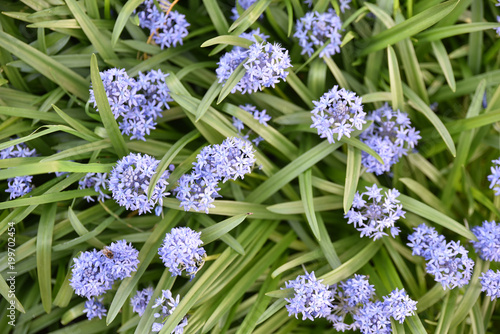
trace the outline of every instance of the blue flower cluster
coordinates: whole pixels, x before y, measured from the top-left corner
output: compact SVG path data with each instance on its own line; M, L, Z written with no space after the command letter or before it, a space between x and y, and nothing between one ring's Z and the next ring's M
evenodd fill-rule
M309 273L306 270L305 275L299 275L296 279L285 282L285 287L294 289L294 298L284 298L289 304L285 305L290 315L295 315L296 319L299 313L302 313L302 320L308 319L312 320L319 317L326 317L330 314L333 300L333 294L327 285L321 284L322 280L317 280L313 272Z
M481 276L479 277L482 287L481 291L486 291L487 296L491 297L491 301L500 298L500 272L498 269L496 272L490 269L486 272L481 274Z
M384 165L378 161L372 156L365 152L362 152L362 164L367 168L367 172L373 172L379 175L390 171L391 166L398 162L403 155L407 155L408 151L414 148L421 137L414 127L411 127L411 122L407 114L399 111L395 112L387 103L384 106L370 113L366 117L367 120L373 120L373 123L360 135L360 139L378 153L384 162Z
M204 147L197 157L197 161L193 163L194 167L191 174L184 174L178 181L179 185L174 191L176 198L180 200L180 206L187 210L204 211L208 213L210 208L214 207L213 203L216 197L221 197L217 192L221 189L217 186L220 181L235 180L238 178L244 178L244 175L250 173L256 160L254 154L254 149L250 142L239 138L228 137L219 145L208 146Z
M174 47L178 44L183 45L183 40L188 34L187 28L191 25L185 20L185 15L173 10L168 13L168 16L166 13L170 5L168 1L164 0L158 0L161 10L157 7L154 0L145 0L142 6L142 10L138 12L138 16L141 28L149 29L154 42L162 48L160 49Z
M411 299L407 294L404 289L396 289L388 295L383 297L383 301L379 300L372 301L375 295L374 286L369 284L368 278L364 275L359 275L355 274L355 277L331 286L335 299L332 308L332 313L326 318L331 322L337 331L354 330L359 330L363 333L391 333L392 331L390 318L402 323L406 317L415 313L417 302ZM354 322L348 324L350 318Z
M16 177L7 179L8 187L5 191L6 193L10 193L10 199L14 199L22 196L32 191L33 187L32 182L33 176L28 175L26 176L16 176ZM0 159L20 158L25 157L33 157L37 155L36 150L34 149L30 149L25 143L21 143L9 147L4 149L0 151Z
M219 83L225 84L236 68L242 63L246 72L244 76L232 90L231 93L238 91L244 94L258 91L266 87L273 87L282 80L286 80L288 73L286 69L292 66L287 50L283 48L277 43L272 44L267 41L253 43L248 49L235 48L231 51L224 54L220 59L216 72Z
M435 228L422 224L415 228L413 233L408 236L409 243L407 245L411 247L413 255L423 256L427 262L426 265L426 271L430 274L434 276L435 281L440 283L444 289L449 288L461 287L467 284L471 278L474 261L468 257L468 251L458 242L452 241L447 243L444 236L438 234Z
M313 12L309 12L297 20L296 25L296 30L294 37L299 38L299 44L302 48L301 54L306 54L310 57L314 52L316 48L320 48L326 45L319 55L321 57L330 57L337 53L340 53L341 37L339 31L341 30L342 22L333 9L329 9L326 13Z
M100 73L109 103L115 119L120 119L118 124L122 134L130 136L130 139L145 140L145 136L150 134L151 130L155 129L157 117L162 117L161 113L164 108L169 109L168 102L173 101L169 93L170 91L166 84L165 80L168 74L164 74L161 70L152 70L145 74L140 71L137 80L128 76L124 69L113 68ZM94 107L97 107L93 90L91 87L89 102L94 103Z
M388 235L384 230L389 229L393 238L400 233L399 227L394 226L399 219L404 216L406 212L402 210L402 206L397 198L400 194L397 189L390 189L382 195L381 192L384 189L378 188L375 184L371 187L366 187L367 191L361 194L356 192L351 208L344 217L348 219L348 224L352 223L355 228L362 233L360 237L367 236L376 240L384 236ZM362 198L366 196L367 200Z
M103 298L99 298L92 297L92 298L86 301L83 313L86 313L88 320L90 320L96 317L97 317L102 320L102 317L107 315L107 311L102 302Z
M170 173L173 169L173 165L170 166L170 170L165 170L155 186L151 198L148 199L147 192L151 179L156 172L159 160L146 154L143 155L131 153L117 162L110 173L109 182L109 189L112 193L113 199L121 206L123 206L130 210L139 210L139 214L150 212L155 207L155 214L159 216L162 211L163 197L170 195L166 190Z
M499 196L500 194L500 158L495 160L491 161L496 165L491 167L491 174L487 176L488 181L490 181L490 185L489 188L494 190L495 192L495 196Z
M203 247L199 247L204 243L200 238L201 232L197 232L187 227L178 227L173 229L168 233L166 234L162 244L158 251L160 258L172 274L172 276L180 276L184 270L192 280L196 274L204 264L204 259L206 253Z
M79 189L83 189L92 188L98 193L98 201L103 201L111 197L103 192L108 188L108 184L107 173L87 173L83 178L79 180ZM93 202L95 200L90 196L83 197L89 202Z
M240 105L239 107L244 110L253 115L254 119L256 119L261 124L268 126L267 122L271 120L271 116L267 114L265 108L261 111L254 106L250 104ZM240 135L245 128L245 127L243 122L237 118L233 116L233 125L237 130ZM257 136L257 137L251 140L257 147L260 142L264 140L261 136ZM246 140L250 140L250 134L253 132L250 129L242 138Z
M126 277L130 277L132 272L136 271L139 262L138 257L139 252L131 245L124 240L120 240L111 244L110 246L101 251L95 249L91 251L82 252L78 258L74 258L74 264L72 268L72 277L70 280L70 286L74 289L76 294L90 299L95 296L100 296L112 287L115 280L121 280Z
M152 332L159 332L163 327L168 318L174 311L178 305L180 301L180 297L178 294L175 299L174 299L170 290L162 290L162 295L156 299L154 305L151 307L154 309L158 307L162 307L159 313L155 313L154 316L155 319L161 319L161 322L154 322L152 326ZM174 334L182 334L184 331L184 327L187 326L187 319L185 316L182 321L175 328L171 333Z
M327 138L329 143L334 143L342 138L343 136L350 137L350 133L356 129L361 130L366 121L361 98L353 92L348 91L343 88L339 89L336 84L332 89L327 92L321 97L319 101L312 101L315 107L311 112L311 116L313 124L310 126L317 129L320 138ZM337 138L334 138L335 134Z
M137 313L141 316L143 315L149 302L150 301L154 291L152 287L149 287L142 290L138 290L135 295L131 299L131 304L133 311Z
M237 6L238 5L244 10L248 9L248 8L254 4L257 0L236 0L235 5L236 6L231 9L233 15L231 17L232 20L236 21L239 17Z
M500 262L500 224L498 224L494 221L488 222L489 221L484 221L482 226L476 226L471 229L475 236L477 237L478 241L470 241L472 242L476 252L480 257L482 259L486 261L493 261Z

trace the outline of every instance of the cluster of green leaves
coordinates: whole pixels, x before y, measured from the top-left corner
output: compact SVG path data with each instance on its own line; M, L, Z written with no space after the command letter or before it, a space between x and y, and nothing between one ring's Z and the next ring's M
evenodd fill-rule
M0 328L17 333L149 333L154 313L149 308L141 318L132 312L129 299L137 289L153 285L155 298L167 287L183 299L160 333L168 333L187 314L190 322L184 333L286 333L335 332L325 320L303 322L287 315L284 298L293 292L281 289L285 281L312 270L328 284L334 284L356 273L368 274L380 297L397 288L405 288L418 303L418 311L402 325L393 322L393 332L485 333L499 327L495 304L480 294L479 273L499 265L481 262L472 251L476 264L470 286L446 292L425 273L423 258L413 257L405 239L411 228L425 222L435 227L449 239L467 242L475 237L468 228L487 220L500 219L500 197L494 197L486 180L492 160L499 157L500 87L500 42L494 32L497 9L492 1L454 0L399 0L353 1L350 11L340 15L344 23L342 52L333 58L303 57L293 36L294 22L308 10L301 0L259 0L232 23L227 19L234 1L197 0L179 1L174 8L186 16L192 27L182 46L164 50L147 43L147 33L138 27L133 12L142 0L26 0L0 2L0 150L20 141L37 150L39 157L0 160L0 273ZM209 214L184 212L175 198L166 198L164 216L137 216L112 201L88 203L82 197L95 194L92 189L77 190L78 180L87 172L109 172L115 162L130 151L156 155L164 169L172 162L176 167L169 181L171 187L191 166L201 148L238 134L231 124L232 115L265 140L257 149L258 169L241 181L222 184L222 195ZM377 154L357 139L359 131L333 145L321 140L310 126L312 103L335 84L360 94L367 112L387 103L408 113L423 137L416 151L393 166L392 177L365 173L361 164L361 151ZM168 82L174 101L146 141L129 141L120 134L106 100L98 71L112 67L125 68L130 76L156 68L169 73ZM229 94L239 72L222 88L213 72L221 55L233 45L249 46L238 34L257 26L290 51L293 65L286 82L252 95ZM106 319L88 321L83 314L84 300L74 294L69 284L72 260L81 251L102 247L123 238L140 250L138 271L105 295L105 304L109 307ZM402 236L375 241L359 238L359 233L342 218L351 205L355 191L373 183L399 189L407 218L401 220ZM201 232L209 259L191 283L185 278L173 279L155 254L166 232L176 226L188 226ZM8 223L15 222L17 319L15 328L7 324ZM36 187L30 195L12 201L3 192L10 177L33 174ZM267 110L274 118L266 128L237 106L248 103ZM101 113L96 113L87 103L92 81ZM338 10L338 1L316 0L314 10L323 11L331 5ZM489 106L480 106L485 92ZM69 173L56 178L54 171ZM429 106L438 101L436 113Z

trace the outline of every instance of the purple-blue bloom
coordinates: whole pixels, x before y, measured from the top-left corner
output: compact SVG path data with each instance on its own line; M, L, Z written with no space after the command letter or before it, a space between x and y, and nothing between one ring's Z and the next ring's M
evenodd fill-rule
M151 198L148 200L147 191L152 177L155 173L160 161L146 154L143 155L131 153L117 162L110 173L109 182L109 189L112 193L113 199L121 206L123 206L130 210L139 210L139 215L148 212L154 209L157 216L162 212L163 198L170 194L165 190L168 184L167 180L169 177L173 166L170 166L170 170L165 170L155 186Z
M373 285L370 285L367 276L355 274L355 277L331 286L335 298L332 308L332 313L326 318L331 322L337 331L354 330L358 329L363 333L392 333L390 318L402 323L406 317L412 315L415 311L417 302L411 299L406 293L404 289L400 290L396 289L388 295L383 297L384 301L374 300L375 292ZM352 318L353 322L349 324L349 318Z
M499 196L500 194L500 158L495 160L491 161L496 165L491 167L491 173L487 178L489 182L490 180L490 184L489 188L494 190L495 192L495 196Z
M101 295L111 288L115 280L121 280L126 277L130 277L132 272L136 272L139 261L138 258L138 251L124 240L120 240L113 243L108 247L101 251L95 249L91 251L82 252L78 258L74 258L74 264L72 267L72 277L70 280L70 286L74 289L76 294L91 299L92 297Z
M385 310L389 313L392 318L400 323L403 323L405 318L414 314L417 309L416 305L417 301L412 300L407 294L405 290L396 288L387 296L383 296Z
M107 311L103 304L102 305L103 298L98 299L94 297L93 297L85 302L85 307L82 313L86 313L88 320L90 320L96 317L97 317L102 320L102 317L107 315Z
M491 261L500 262L500 224L498 224L494 221L489 222L485 220L481 226L476 226L471 229L475 236L477 237L478 241L471 241L477 254L481 257L480 258L486 261Z
M101 295L111 288L115 280L109 268L109 259L100 251L95 249L91 251L82 252L79 257L73 259L75 264L72 267L72 277L70 280L70 285L74 290L77 295L85 297L89 299L95 296L99 296Z
M285 282L285 288L294 288L294 298L284 298L289 304L286 305L289 315L295 315L296 319L299 313L302 313L302 320L308 319L312 320L319 317L325 317L330 314L333 300L333 294L327 285L321 284L322 280L317 280L313 272L309 273L306 270L305 275L299 275L296 279Z
M362 164L367 168L367 172L373 172L379 175L390 171L391 166L398 162L401 157L405 155L417 145L418 141L421 137L414 127L411 127L411 122L407 114L399 111L395 111L386 103L384 106L370 113L366 116L366 120L373 120L373 123L360 135L360 139L378 153L384 162L382 165L374 156L362 151Z
M486 291L487 296L491 297L491 301L500 297L500 272L498 269L496 272L490 269L486 272L481 274L479 278L482 286L481 291Z
M22 196L32 191L33 187L32 182L33 176L28 175L26 176L19 176L12 178L7 178L8 187L4 192L10 193L9 199L14 199ZM21 143L9 147L4 149L0 151L0 159L20 158L25 157L33 157L37 155L36 150L34 149L30 149L25 143Z
M217 186L220 181L235 180L239 178L244 178L244 175L250 173L256 160L254 154L254 149L250 142L239 138L229 137L224 140L220 145L213 145L204 147L198 155L191 174L184 174L179 180L179 185L174 191L176 198L181 201L180 206L187 210L204 211L208 213L210 208L214 207L213 203L216 197L221 197L217 192L221 189Z
M98 193L98 201L103 201L111 197L103 192L108 188L108 184L107 173L87 173L83 178L79 180L79 189L83 189L92 188ZM95 200L90 196L83 197L89 202L93 202Z
M351 1L352 0L340 0L340 9L343 14L347 9L350 9L349 3L350 5Z
M174 299L170 290L162 290L162 295L156 299L154 305L151 307L154 309L158 307L162 307L159 313L155 313L154 316L155 319L160 319L160 322L154 322L152 326L152 332L159 332L167 320L168 316L170 316L179 304L180 300L180 295L177 295L175 299ZM187 324L187 319L188 318L184 317L181 322L175 328L171 333L174 334L183 334L184 328Z
M167 16L166 12L170 6L167 0L159 0L158 2L162 10L158 9L153 0L146 0L141 7L143 10L138 12L138 16L141 28L149 29L155 43L161 47L161 49L174 47L178 44L183 45L183 39L189 34L187 29L190 25L186 20L184 15L174 10L170 11Z
M329 143L334 143L342 138L343 136L350 137L350 133L356 129L361 130L366 121L361 98L353 92L348 91L343 88L339 89L336 84L332 89L327 92L321 97L319 101L312 101L315 107L311 112L311 116L313 124L310 126L317 129L320 138L327 138Z
M326 45L319 55L321 57L330 57L337 53L340 53L341 37L339 31L341 30L342 22L333 9L329 9L326 13L310 12L306 13L304 17L298 19L296 23L296 30L294 37L299 38L299 44L302 48L301 54L306 54L310 57L316 49L320 48Z
M140 317L141 316L143 315L150 300L152 296L154 291L152 287L149 287L142 290L138 290L135 295L131 298L130 302L134 312L138 313Z
M168 233L166 234L162 244L158 251L160 258L172 274L172 276L180 276L184 270L191 280L201 268L203 266L206 253L203 247L199 247L204 243L200 238L201 232L197 232L187 227L178 227L173 229Z
M215 70L220 84L225 84L236 68L242 63L245 70L245 75L231 91L233 93L239 90L242 94L255 92L266 87L274 87L280 80L286 80L288 72L285 70L292 66L287 50L283 48L277 43L272 44L264 41L254 43L247 50L240 48L236 48L229 52L223 55L218 63L219 67Z
M402 206L397 198L400 194L398 190L394 189L390 189L382 195L381 192L384 189L378 188L375 184L371 187L366 187L367 191L363 193L356 192L351 208L344 217L348 219L348 224L352 223L357 230L361 232L361 237L367 236L376 240L389 234L385 231L389 230L393 238L399 234L400 229L394 225L401 217L405 217L405 212L402 208Z
M130 137L130 139L145 140L145 136L150 134L151 130L155 129L156 125L156 118L162 117L161 113L164 109L169 109L168 102L174 101L170 96L170 91L166 84L165 78L169 75L164 73L160 70L152 70L145 74L139 72L137 80L128 76L124 69L113 68L100 73L111 109L122 133ZM97 107L93 90L91 87L89 101Z
M271 116L267 114L265 108L261 111L257 109L257 107L250 104L240 105L239 107L244 110L253 115L254 119L255 119L265 126L268 126L267 122L271 120ZM237 129L239 134L242 135L242 138L249 141L250 139L250 135L254 132L250 129L245 135L241 134L245 127L243 122L237 118L233 116L233 126ZM260 142L264 140L262 137L258 136L251 140L255 146L258 146Z
M424 257L426 261L426 271L430 274L434 276L436 282L440 282L444 289L449 288L461 287L469 283L474 265L474 261L468 257L468 251L458 242L452 241L447 243L444 236L437 234L434 228L426 226L422 224L416 228L414 228L415 232L408 237L409 243L407 245L413 248L413 255L420 255Z

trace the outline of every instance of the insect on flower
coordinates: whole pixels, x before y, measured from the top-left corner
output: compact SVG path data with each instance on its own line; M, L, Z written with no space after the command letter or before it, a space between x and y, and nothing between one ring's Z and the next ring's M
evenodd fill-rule
M112 259L113 259L114 255L113 252L106 247L104 247L102 251L102 252L107 258Z

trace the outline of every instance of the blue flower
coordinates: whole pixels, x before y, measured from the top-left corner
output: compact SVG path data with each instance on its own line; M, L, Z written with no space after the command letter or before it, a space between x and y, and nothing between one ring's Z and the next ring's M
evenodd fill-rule
M162 307L159 313L155 313L154 316L155 319L159 319L162 321L153 323L152 328L152 332L159 332L167 320L168 316L170 316L179 304L180 300L180 296L178 294L175 299L174 299L170 290L162 290L162 295L156 299L154 305L151 307L154 309L158 307ZM175 328L171 333L174 334L182 334L187 323L187 319L188 318L184 317L181 322Z
M256 160L254 154L254 149L250 142L239 138L229 137L224 140L221 145L205 146L198 155L191 174L184 174L179 180L179 185L174 191L176 198L180 200L180 206L187 210L204 211L208 213L210 208L214 207L213 203L216 197L221 197L217 192L221 189L217 186L220 181L225 182L229 180L243 179L245 174L250 173Z
M404 289L400 290L396 289L388 295L383 297L384 301L374 300L375 292L373 285L370 285L367 276L356 274L354 278L349 279L333 286L332 287L335 300L332 307L332 313L326 318L331 322L337 331L354 330L358 329L363 333L392 333L390 318L402 323L406 317L415 313L417 302L411 299L406 293ZM353 323L347 323L352 317Z
M244 110L253 115L254 119L255 119L265 126L268 126L267 122L271 120L271 116L267 114L265 108L261 111L254 106L250 104L240 105L239 107ZM241 134L243 139L250 140L250 136L254 131L250 130L244 135L242 135L242 132L245 128L244 123L237 118L233 116L233 126L237 129L239 134ZM251 140L257 147L260 142L265 140L262 137L258 136Z
M192 280L195 275L200 269L203 266L206 253L203 247L199 247L204 243L200 238L201 232L197 232L187 227L179 227L177 228L173 228L170 232L166 234L162 244L158 251L160 258L172 274L172 276L180 276L184 270Z
M72 277L70 280L70 285L74 290L77 295L85 297L89 299L94 296L100 296L112 287L115 279L109 270L109 260L101 251L95 250L82 252L78 258L74 258L74 264L72 268Z
M361 237L367 236L376 240L384 236L389 235L385 232L388 228L393 238L398 235L400 231L399 227L393 226L401 217L405 217L405 213L398 199L399 191L395 189L390 189L382 195L382 188L378 188L375 184L371 187L366 187L367 191L361 194L356 192L351 209L343 217L348 219L348 224L352 223L357 230L361 232ZM363 199L366 195L367 199Z
M100 73L109 103L115 119L119 120L118 124L122 134L129 136L132 140L134 139L146 141L145 136L150 134L151 130L155 129L156 125L156 118L162 117L161 113L164 109L169 109L168 102L174 101L170 95L170 91L166 84L165 80L168 74L164 74L161 70L152 70L145 74L139 72L137 80L129 77L124 69L113 68ZM94 107L97 106L93 90L91 87L89 102L94 103Z
M72 267L72 277L70 280L70 286L74 289L76 294L91 299L92 297L101 295L111 288L115 280L121 280L126 277L130 277L132 272L136 272L139 261L138 258L138 252L131 244L127 244L126 240L122 240L113 243L108 247L101 251L95 249L91 251L82 252L78 258L74 258L74 264Z
M306 270L305 275L299 275L296 279L285 282L285 287L294 289L294 298L284 298L289 304L285 305L290 315L295 315L296 319L299 313L302 313L302 320L308 319L312 320L319 317L325 317L330 314L333 300L333 294L327 285L321 284L322 280L317 280L313 272L309 273Z
M489 188L494 190L495 192L495 196L499 196L500 194L500 158L496 160L491 161L496 165L491 167L491 173L487 178L489 182L490 180L490 184Z
M86 313L88 320L90 320L96 317L98 317L100 320L102 317L107 315L107 311L103 304L102 305L103 298L98 299L94 297L93 297L85 302L85 307L82 313Z
M304 17L298 19L296 23L296 30L294 37L299 38L299 44L302 48L301 54L306 54L310 57L314 52L317 49L327 44L325 48L319 54L320 57L330 57L337 53L340 53L341 37L339 31L341 30L342 22L333 9L329 9L328 12L320 13L316 11L306 13Z
M474 265L474 261L468 257L468 251L458 242L452 241L447 243L443 236L437 234L434 228L427 227L422 223L419 227L415 228L415 232L407 238L410 242L407 244L413 248L413 254L423 256L426 260L426 272L434 276L435 281L440 283L444 289L449 288L461 287L469 283Z
M407 294L405 290L396 288L387 296L383 296L385 309L392 318L400 323L403 323L406 317L413 315L417 309L416 305L417 301L412 300Z
M343 14L347 9L350 9L349 3L350 5L351 1L352 0L340 0L340 9Z
M242 63L246 72L244 76L232 90L232 94L239 90L242 94L255 92L266 87L273 87L282 80L285 80L288 72L285 70L292 66L290 60L287 50L283 48L277 43L272 44L264 41L265 42L257 42L251 45L248 50L237 48L223 55L218 63L219 66L216 71L219 83L225 84L236 68Z
M149 287L142 290L138 290L135 295L131 298L130 302L134 312L138 313L140 317L141 316L143 315L150 300L152 296L154 291L152 287Z
M189 34L187 29L190 25L186 20L184 15L174 10L170 11L167 16L166 12L168 9L169 5L167 1L163 0L158 1L162 10L158 9L153 0L147 0L143 2L142 10L138 12L138 16L141 28L149 29L154 42L162 48L160 49L174 47L178 44L183 45L183 39Z
M500 272L498 269L496 272L490 269L485 273L481 273L481 276L479 278L482 286L481 291L486 291L487 296L491 297L491 301L500 297Z
M343 88L339 90L336 84L332 89L327 92L321 97L319 101L312 101L315 107L311 112L311 116L313 124L310 126L317 129L320 138L327 138L329 143L334 143L342 138L343 136L350 137L350 133L356 129L361 130L364 123L366 123L361 98L357 97L355 93L348 91Z
M362 152L362 164L367 168L367 172L373 172L379 175L390 171L391 166L398 162L401 157L406 154L416 146L420 137L419 132L413 127L407 114L399 111L394 112L387 102L384 106L368 114L365 119L375 121L360 135L360 139L378 153L384 162L384 164L382 164L366 152Z
M120 160L119 160L110 173L109 182L109 189L112 193L113 199L121 206L123 206L130 210L138 210L140 214L150 212L156 206L155 212L158 216L161 212L163 203L163 198L169 194L166 190L168 183L167 181L174 166L170 166L170 170L164 171L161 177L156 184L150 199L147 196L147 191L152 177L155 173L160 161L146 154L143 155L131 153Z
M500 262L500 226L495 221L487 222L489 221L484 221L482 226L476 226L472 228L472 231L476 237L477 237L478 241L470 241L472 242L476 252L483 260L488 261L493 261Z
M83 178L79 180L79 189L83 189L92 188L98 193L99 193L98 197L98 201L103 201L110 198L110 196L104 193L108 186L107 173L87 173ZM89 202L93 202L95 200L90 196L83 197Z
M28 175L26 176L17 176L13 178L7 178L8 188L4 191L10 194L9 198L14 199L22 196L32 191L33 189L33 183L32 185L33 176ZM33 157L37 155L36 150L34 149L30 149L25 143L21 143L6 148L0 151L0 159L20 158L25 157Z

